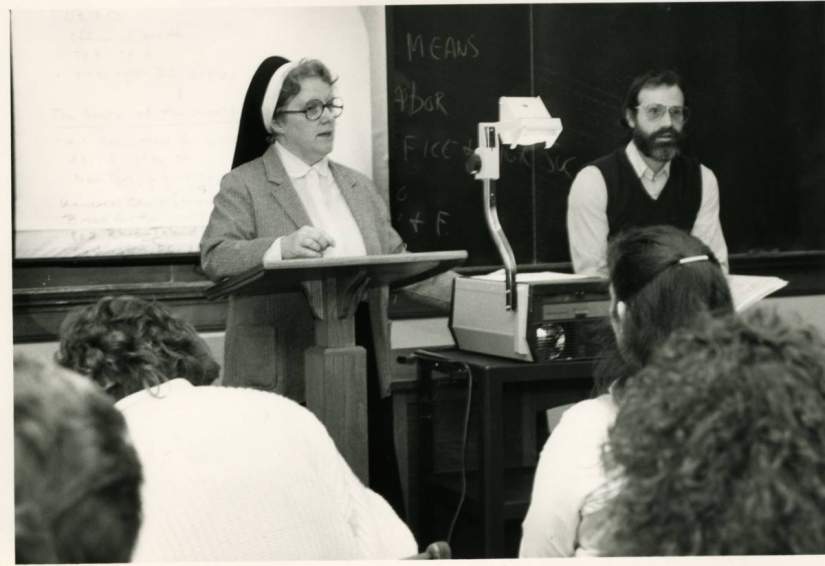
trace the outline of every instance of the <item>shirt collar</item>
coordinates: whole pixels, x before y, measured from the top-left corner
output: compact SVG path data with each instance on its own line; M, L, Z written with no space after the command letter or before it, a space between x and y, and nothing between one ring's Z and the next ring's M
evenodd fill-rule
M315 169L320 176L326 178L330 176L329 161L326 156L318 162L311 166L306 163L301 159L278 142L276 140L275 146L285 170L289 177L293 179L303 178L308 173L310 169Z
M648 166L635 143L631 140L626 147L625 153L638 178L645 177L652 180L658 177L668 178L671 164L671 161L666 162L660 171L655 174Z
M123 409L141 401L149 397L162 398L177 392L188 390L194 387L187 379L181 378L175 378L133 393L117 401L116 405L119 409Z

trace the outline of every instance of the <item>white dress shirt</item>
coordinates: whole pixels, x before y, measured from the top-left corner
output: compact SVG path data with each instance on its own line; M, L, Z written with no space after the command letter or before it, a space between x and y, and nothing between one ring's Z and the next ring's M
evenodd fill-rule
M582 169L573 181L568 199L567 226L570 249L574 272L607 277L607 238L609 231L607 215L607 190L604 178L596 166L590 165ZM710 169L700 164L702 193L700 205L691 233L709 246L727 272L728 253L719 218L719 191L717 179ZM669 177L671 162L666 163L656 174L647 166L635 144L631 140L625 148L625 153L645 189L654 200L659 197Z
M132 394L115 403L126 419L131 438L143 466L144 482L141 490L144 518L132 558L132 562L235 561L396 559L416 554L417 545L409 529L383 498L363 485L348 466L320 421L308 410L283 396L249 388L191 385L187 380L175 379L147 391Z
M361 232L330 170L327 157L310 166L276 141L275 146L282 163L313 225L325 231L334 241L336 245L328 247L323 253L324 257L366 256L366 249ZM264 261L278 261L282 259L281 248L281 238L277 238L264 255Z

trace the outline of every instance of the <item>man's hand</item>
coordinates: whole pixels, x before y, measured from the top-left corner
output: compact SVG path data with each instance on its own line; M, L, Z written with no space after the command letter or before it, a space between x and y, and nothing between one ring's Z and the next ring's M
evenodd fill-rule
M281 243L281 259L308 258L320 258L325 250L329 247L335 245L334 240L324 231L316 227L307 225L300 228L294 232L282 238Z

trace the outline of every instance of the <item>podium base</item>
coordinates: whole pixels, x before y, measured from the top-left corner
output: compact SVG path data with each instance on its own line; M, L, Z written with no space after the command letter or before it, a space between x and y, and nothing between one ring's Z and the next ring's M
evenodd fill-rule
M362 346L340 347L311 346L305 354L306 396L307 406L324 424L337 447L356 475L365 485L369 485L367 393L367 374L366 351Z

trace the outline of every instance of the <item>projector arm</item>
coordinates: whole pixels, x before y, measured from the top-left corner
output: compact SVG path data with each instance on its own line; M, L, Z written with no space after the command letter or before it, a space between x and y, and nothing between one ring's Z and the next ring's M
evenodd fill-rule
M505 272L505 308L509 311L517 311L517 302L516 283L517 267L511 247L500 225L497 213L496 202L495 182L488 179L483 179L483 184L485 207L485 218L488 228L503 261Z
M478 132L479 146L467 162L467 170L483 183L485 220L490 234L495 244L503 263L505 271L505 308L509 311L517 311L516 277L517 273L517 267L511 247L500 224L496 207L497 203L495 187L495 181L499 176L499 148L497 128L498 124L494 123L480 123Z

